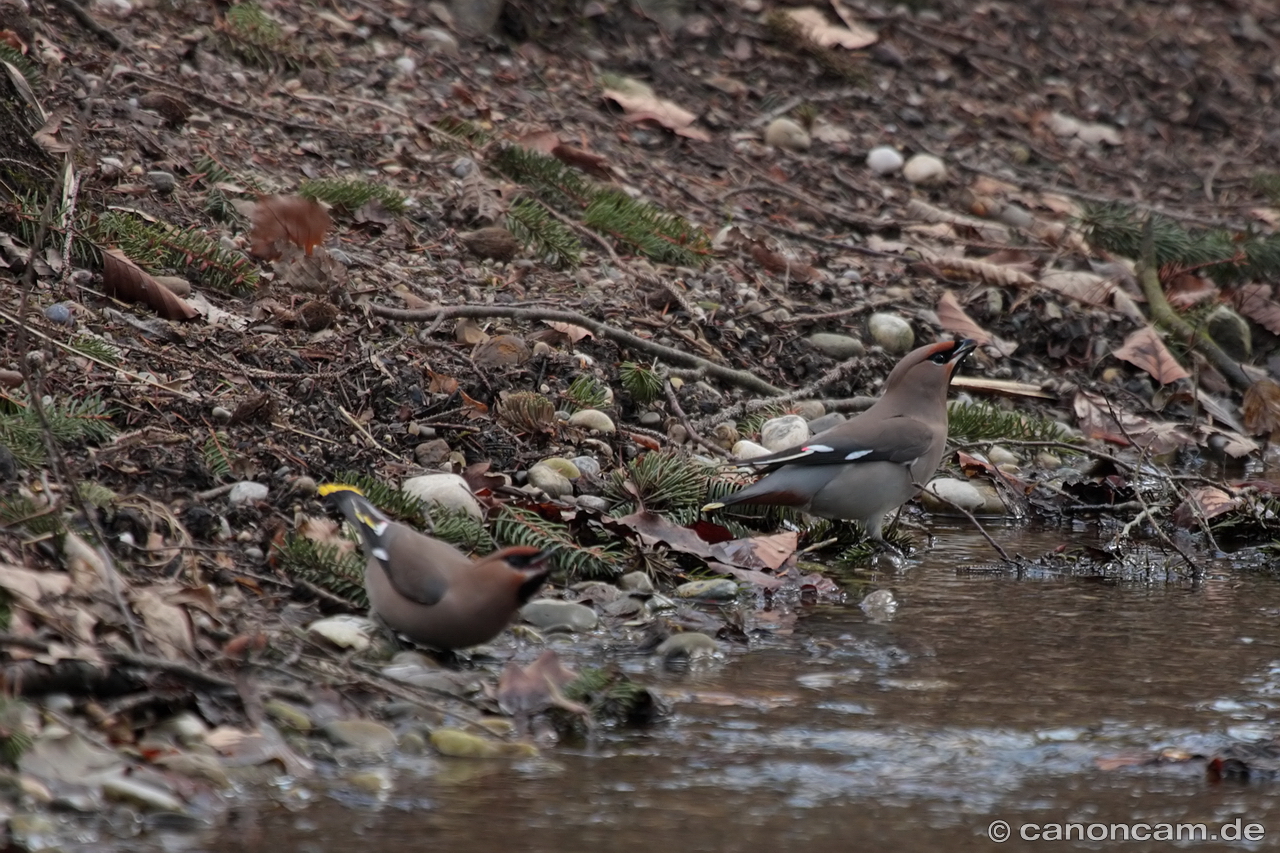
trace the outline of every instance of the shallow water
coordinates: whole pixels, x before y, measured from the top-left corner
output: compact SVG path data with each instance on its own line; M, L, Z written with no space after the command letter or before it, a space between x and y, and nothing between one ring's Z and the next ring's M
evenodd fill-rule
M602 732L591 743L556 747L532 761L479 763L420 758L396 767L392 791L380 799L316 779L284 786L236 811L231 824L197 837L148 838L166 848L231 853L278 850L345 853L426 849L561 851L598 847L612 851L846 850L868 842L911 851L993 850L987 826L999 818L1013 825L1008 850L1038 846L1020 838L1023 825L1087 824L1121 824L1204 823L1210 832L1263 834L1260 842L1197 841L1185 845L1200 850L1260 848L1280 840L1280 801L1273 786L1210 783L1202 762L1100 769L1098 760L1172 749L1206 753L1233 740L1270 737L1280 697L1280 581L1221 562L1195 582L1159 571L1120 580L1042 574L1021 577L972 569L990 558L982 539L965 530L935 527L935 548L902 571L870 575L873 587L892 589L901 606L890 620L876 622L856 602L807 608L792 634L694 671L668 672L639 657L625 662L640 680L660 686L674 701L674 718L648 729ZM1010 552L1042 554L1073 534L1000 531ZM1169 842L1064 841L1056 846L1167 851Z

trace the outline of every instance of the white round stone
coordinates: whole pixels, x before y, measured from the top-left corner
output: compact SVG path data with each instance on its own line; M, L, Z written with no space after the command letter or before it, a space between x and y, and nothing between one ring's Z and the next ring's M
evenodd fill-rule
M438 504L446 509L463 510L477 520L483 520L483 513L465 480L459 475L438 473L418 476L405 481L402 487L403 492L428 504Z
M875 313L868 320L868 331L874 341L888 352L894 354L905 354L914 346L914 334L909 323L898 315L886 313Z
M807 422L801 417L797 415L788 415L766 421L761 428L761 444L771 452L776 452L801 445L812 436Z
M795 151L806 151L811 147L812 141L810 135L801 125L787 118L777 118L769 124L765 131L764 138L765 143L772 147Z
M942 160L932 155L920 153L913 156L905 164L903 168L904 177L912 184L923 185L929 185L941 183L947 178L947 169Z
M735 443L731 451L732 454L736 459L747 460L767 455L771 452L767 448L755 442L743 439Z
M867 167L876 175L885 175L892 174L902 169L905 161L901 154L895 149L889 146L879 146L869 151L866 160Z

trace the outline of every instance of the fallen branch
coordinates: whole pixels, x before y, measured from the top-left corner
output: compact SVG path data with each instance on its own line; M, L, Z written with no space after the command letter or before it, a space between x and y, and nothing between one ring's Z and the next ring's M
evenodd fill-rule
M707 375L751 391L772 396L784 395L785 391L746 371L739 371L694 355L644 339L577 312L503 306L463 305L424 309L399 309L375 304L369 306L370 313L384 318L406 322L421 322L457 318L490 318L494 317L530 321L551 321L568 323L580 326L603 338L607 338L632 349L664 360L674 365L697 368Z
M1203 354L1237 390L1247 390L1253 383L1237 362L1221 349L1206 330L1194 328L1173 310L1166 298L1158 276L1154 254L1153 220L1149 217L1144 227L1141 259L1138 272L1139 281L1148 304L1151 318L1156 325L1178 336Z

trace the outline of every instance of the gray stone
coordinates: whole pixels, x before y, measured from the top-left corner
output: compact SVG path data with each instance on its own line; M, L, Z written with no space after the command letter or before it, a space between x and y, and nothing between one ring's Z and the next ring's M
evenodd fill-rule
M989 448L987 455L987 459L994 466L1013 465L1021 464L1018 456L1011 451L999 445L994 445Z
M667 659L683 657L693 660L714 656L718 650L718 646L715 640L708 635L698 632L684 632L672 635L665 640L656 648L655 653Z
M233 485L228 494L228 501L230 505L235 506L243 505L265 500L269 493L269 486L253 481L242 481Z
M397 739L391 729L379 723L368 720L334 720L324 725L322 731L334 744L352 748L362 753L379 757L388 755L395 750Z
M590 478L599 475L601 471L601 465L599 461L593 457L589 456L578 456L569 460L578 470L582 476Z
M651 429L655 429L661 426L664 419L661 413L654 411L647 411L640 415L639 422L641 426Z
M457 39L445 29L427 27L420 30L418 34L423 44L425 50L429 53L439 53L454 55L458 53L459 47Z
M903 167L903 174L907 181L913 184L924 185L934 185L944 182L947 177L947 170L944 162L935 156L923 153L918 153L910 158Z
M725 602L735 600L738 594L738 586L736 582L729 579L722 578L716 579L692 581L682 584L675 589L674 593L678 598L690 600L718 602Z
M429 505L435 503L449 509L465 511L477 520L483 520L483 513L465 480L457 474L425 474L409 479L402 485L402 491L409 496L418 498Z
M793 413L801 417L810 422L825 415L826 413L825 405L820 400L806 400L795 403L793 407Z
M1244 361L1252 355L1251 332L1247 321L1227 305L1219 305L1209 316L1206 321L1208 333L1221 348L1236 361Z
M146 181L156 193L167 194L172 193L176 188L177 181L174 174L166 171L156 170L154 171L148 171L145 176Z
M350 614L340 614L312 622L307 628L308 633L322 637L340 648L353 650L358 652L368 649L372 644L372 639L381 631L376 623L367 618Z
M768 420L761 427L761 444L771 452L775 452L797 446L808 440L811 436L811 432L807 422L802 418L796 415L787 415L781 417Z
M652 594L655 590L654 584L648 574L642 571L635 571L626 574L621 577L618 582L620 588L627 591L645 594Z
M848 419L845 415L839 412L831 412L809 422L810 429L814 435L818 434L836 426Z
M898 607L898 602L891 591L887 589L879 589L867 595L860 603L860 607L872 621L883 622L892 619Z
M520 611L520 615L523 620L542 630L565 629L576 632L591 631L598 625L598 616L592 608L580 604L553 599L538 599L523 606Z
M819 332L810 335L807 339L812 346L829 357L839 360L843 360L864 355L866 351L865 345L858 338L843 334Z
M120 774L110 774L100 779L103 793L107 798L122 802L126 802L147 811L166 812L181 812L185 810L183 802L174 795L133 777Z
M581 508L603 513L607 513L611 507L610 501L603 497L592 495L582 495L577 498L577 505Z
M914 334L909 323L904 319L895 314L883 313L875 313L868 319L868 331L874 341L889 353L899 355L904 354L911 349L914 343Z

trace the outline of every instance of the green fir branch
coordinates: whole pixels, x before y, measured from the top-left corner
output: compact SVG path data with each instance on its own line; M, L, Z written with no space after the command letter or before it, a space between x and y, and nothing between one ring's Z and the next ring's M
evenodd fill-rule
M276 551L279 566L287 576L303 580L350 604L353 609L362 610L369 606L364 584L365 559L357 549L346 549L302 536L288 536Z
M552 561L557 569L571 578L614 578L622 573L623 554L616 543L597 545L584 545L574 538L566 524L545 519L534 510L508 505L498 510L494 524L494 537L504 545L525 545L542 549L555 548Z
M184 229L162 222L148 222L137 216L118 211L108 211L99 217L87 235L98 244L117 247L139 266L151 274L163 274L167 270L173 270L187 278L210 288L233 295L246 295L259 285L259 273L245 257L224 248L215 240L193 227Z
M557 268L575 268L581 264L583 247L574 232L562 223L553 218L539 203L530 198L522 197L515 200L505 214L508 229L521 244Z
M621 364L619 370L620 378L623 388L637 405L647 405L657 400L662 393L662 387L663 379L654 366L638 364L628 361Z
M341 211L352 213L371 201L377 199L388 212L398 214L405 210L406 198L403 194L392 188L366 180L356 179L329 178L303 181L298 190L298 194L306 198L326 202Z
M1022 441L1051 441L1072 443L1076 441L1063 426L1048 418L1027 412L1005 410L987 403L966 403L952 402L948 409L948 435L952 443L1011 440Z

